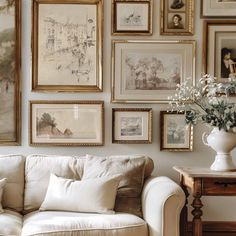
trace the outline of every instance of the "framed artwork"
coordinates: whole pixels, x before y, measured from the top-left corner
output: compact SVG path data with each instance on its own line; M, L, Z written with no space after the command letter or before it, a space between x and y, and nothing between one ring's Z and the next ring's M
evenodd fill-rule
M33 10L32 53L33 66L32 73L33 73L32 86L32 91L79 92L98 92L102 91L102 34L103 28L102 24L103 18L103 0L33 0Z
M30 101L30 145L33 146L102 146L104 141L104 105L103 101Z
M161 111L160 114L160 120L161 128L160 126L161 135L160 133L161 139L160 150L163 151L192 151L193 149L193 126L191 125L186 124L185 119L185 115L184 113L174 112Z
M152 26L153 4L153 0L112 0L112 34L115 35L151 35L152 33Z
M194 8L195 0L161 0L161 34L164 35L193 35L194 33Z
M9 1L5 0L2 0L0 4L0 145L20 145L20 136L21 124L20 105L21 101L20 96L21 95L20 88L21 48L21 0L13 0Z
M195 77L195 41L189 41L185 40L177 41L134 41L120 40L118 41L113 41L112 58L112 102L117 103L168 103L168 97L174 95L177 85L183 82L187 78L191 77L194 85Z
M112 127L112 143L133 144L148 143L152 143L152 109L150 108L114 108L112 111L112 118L113 122Z
M235 18L236 6L236 1L234 0L201 0L201 17L204 18L227 18Z
M203 64L204 72L213 75L217 78L219 82L227 84L230 80L227 78L236 76L236 20L208 20L204 22L204 39L203 60ZM236 90L232 93L235 95Z

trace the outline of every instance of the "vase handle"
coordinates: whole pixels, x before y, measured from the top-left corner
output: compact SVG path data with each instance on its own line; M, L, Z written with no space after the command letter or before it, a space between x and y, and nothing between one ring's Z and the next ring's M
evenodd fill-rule
M202 141L204 145L209 146L208 141L207 143L207 138L209 134L208 135L205 131L202 135Z

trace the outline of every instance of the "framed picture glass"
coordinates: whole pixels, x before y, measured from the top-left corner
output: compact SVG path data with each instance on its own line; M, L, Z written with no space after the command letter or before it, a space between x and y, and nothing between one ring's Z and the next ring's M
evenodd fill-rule
M193 126L191 125L187 125L185 121L185 114L183 113L161 111L160 113L161 135L161 139L160 150L163 151L192 151L193 149Z
M161 0L161 34L164 35L193 35L194 31L194 8L195 0Z
M218 18L216 17L225 18L235 18L236 6L236 1L234 0L201 0L201 17L206 18L212 18L210 17Z
M20 72L21 64L20 66L21 58L21 0L13 0L9 1L5 0L1 0L0 3L0 145L19 145L20 143L21 124L20 105Z
M152 141L152 109L148 108L117 108L112 110L113 123L112 126L112 142L115 143L131 144L147 143L151 143Z
M132 41L120 40L118 41L113 41L112 72L112 102L123 103L168 103L168 96L174 95L177 85L183 82L187 78L191 77L193 85L195 80L195 41L187 41L183 40L179 41Z
M86 92L93 91L102 91L102 36L103 0L33 0L33 35L32 39L33 57L33 71L32 91L46 91L77 92L82 91Z
M230 80L227 78L236 76L236 20L209 20L204 22L205 26L204 45L203 58L204 72L214 75L218 80L218 82L225 83L227 84ZM236 90L233 94L235 95Z
M30 145L35 146L99 146L103 145L104 139L104 105L103 101L66 101L68 102L60 101L30 101Z
M112 5L112 34L115 35L151 35L152 33L152 18L153 0L112 0L113 4Z

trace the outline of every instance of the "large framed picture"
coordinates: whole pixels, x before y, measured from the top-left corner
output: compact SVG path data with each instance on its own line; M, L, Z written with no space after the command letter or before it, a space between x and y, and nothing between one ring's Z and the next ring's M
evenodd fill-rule
M1 0L0 3L0 145L20 145L21 124L20 105L21 101L20 96L20 84L21 40L21 0Z
M161 0L161 34L164 35L193 35L194 33L194 10L195 0Z
M163 151L192 151L193 149L193 126L191 125L186 124L185 119L185 115L184 113L174 112L161 111L160 114L160 120L161 128L160 126L161 135L160 133L161 139L160 150Z
M218 82L227 84L230 80L227 78L236 76L236 20L208 20L204 22L205 33L204 38L203 60L204 72L213 75L218 78Z
M195 41L189 41L185 40L177 41L135 41L119 40L112 42L113 46L112 53L112 102L117 103L168 103L168 97L173 95L176 89L177 84L181 83L190 77L194 85L195 78Z
M112 34L115 35L151 35L152 33L152 26L153 4L153 0L112 0Z
M235 18L236 6L236 1L234 0L201 0L201 17L204 18Z
M151 143L152 141L152 109L150 108L113 108L112 113L113 120L112 129L112 142L115 143L130 144Z
M33 21L32 44L33 70L32 91L85 92L97 92L102 91L102 53L103 9L103 0L33 0Z
M30 101L30 145L35 146L101 146L104 142L104 102L102 101Z

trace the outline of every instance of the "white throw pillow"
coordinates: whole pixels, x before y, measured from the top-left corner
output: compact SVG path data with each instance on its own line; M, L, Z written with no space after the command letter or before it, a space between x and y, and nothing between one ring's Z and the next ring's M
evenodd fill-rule
M40 208L41 211L48 210L75 211L73 212L87 212L112 214L115 203L117 188L121 178L121 175L117 175L106 177L97 178L80 181L58 177L53 174L51 174L49 183L46 195L44 200Z
M0 213L3 213L4 211L2 207L1 201L2 202L3 189L6 183L7 179L5 178L3 179L1 179L0 182Z

